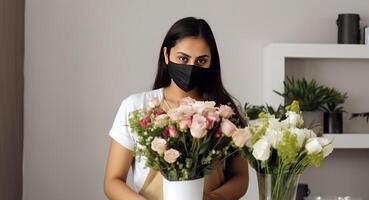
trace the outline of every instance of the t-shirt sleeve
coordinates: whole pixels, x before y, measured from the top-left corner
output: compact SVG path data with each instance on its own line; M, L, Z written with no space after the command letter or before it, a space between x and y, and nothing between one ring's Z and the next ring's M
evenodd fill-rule
M120 106L117 112L111 128L109 132L109 136L117 142L126 148L130 150L134 149L135 142L133 137L132 137L130 129L128 120L130 109L129 103L128 103L127 99L126 99L122 101Z

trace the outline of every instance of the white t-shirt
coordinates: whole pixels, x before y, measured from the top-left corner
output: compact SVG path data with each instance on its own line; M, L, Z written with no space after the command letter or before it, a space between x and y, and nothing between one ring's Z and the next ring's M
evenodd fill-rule
M153 98L158 98L161 102L163 98L163 88L150 91L131 95L126 98L122 101L120 106L116 114L112 127L109 132L109 136L117 142L129 150L133 150L134 147L137 141L137 137L135 133L132 133L129 124L128 119L129 113L137 109L147 108L149 100ZM133 189L137 192L139 192L143 185L151 169L145 166L145 160L136 157L134 160L134 163L132 163L133 175Z

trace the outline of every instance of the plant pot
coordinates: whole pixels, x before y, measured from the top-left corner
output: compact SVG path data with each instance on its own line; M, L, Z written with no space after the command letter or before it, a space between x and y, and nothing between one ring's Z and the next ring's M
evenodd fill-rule
M298 182L299 180L300 174L280 173L282 174L265 174L257 173L258 187L259 196L259 200L296 200L296 195Z
M304 127L304 128L308 128L313 130L314 132L318 134L323 128L323 112L319 111L303 111Z
M170 181L165 178L163 178L163 200L190 200L188 199L195 200L203 200L204 184L204 178L197 179L193 180L179 181Z
M343 133L343 113L341 112L324 112L324 133Z

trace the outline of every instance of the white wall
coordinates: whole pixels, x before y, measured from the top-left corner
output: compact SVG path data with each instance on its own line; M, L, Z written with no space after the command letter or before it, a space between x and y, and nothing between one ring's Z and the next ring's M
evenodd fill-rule
M218 43L223 70L223 78L226 86L241 102L262 103L261 79L262 75L262 48L270 42L336 43L336 28L335 21L339 12L355 12L360 13L365 23L369 22L369 1L359 0L316 0L304 1L300 0L258 1L245 0L227 1L175 1L171 0L153 1L135 1L113 0L109 1L87 0L26 0L25 81L25 133L24 156L24 200L105 199L102 188L104 169L110 139L107 134L121 100L129 94L150 89L153 82L160 45L166 32L173 23L180 18L188 16L204 17L211 25ZM251 182L251 187L255 187L256 182Z

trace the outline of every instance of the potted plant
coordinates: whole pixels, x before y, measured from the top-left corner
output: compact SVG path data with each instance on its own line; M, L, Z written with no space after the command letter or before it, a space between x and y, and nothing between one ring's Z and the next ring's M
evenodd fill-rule
M352 113L351 117L350 118L350 119L359 118L357 117L365 118L367 123L369 122L369 112L364 112L362 113Z
M345 101L347 98L347 93L342 93L334 88L330 88L326 87L325 90L325 102L326 102L321 108L324 112L324 133L342 133L343 131L343 113L345 112L343 109L343 105Z
M300 107L303 112L304 118L304 122L305 120L304 126L308 128L313 128L315 132L320 133L321 131L321 127L323 123L323 115L320 109L326 102L326 88L318 83L317 81L313 79L309 81L304 78L298 79L291 77L291 78L287 76L284 82L284 92L272 90L277 94L285 98L285 104L287 105L291 104L295 99L300 103Z

